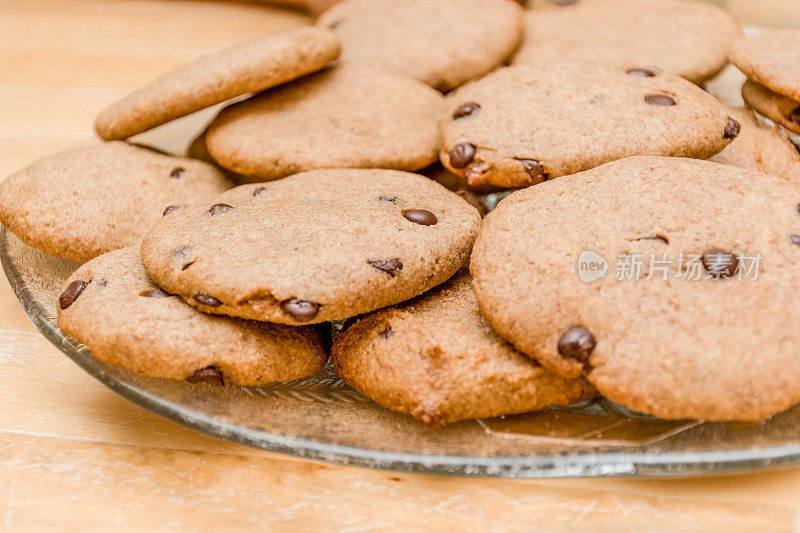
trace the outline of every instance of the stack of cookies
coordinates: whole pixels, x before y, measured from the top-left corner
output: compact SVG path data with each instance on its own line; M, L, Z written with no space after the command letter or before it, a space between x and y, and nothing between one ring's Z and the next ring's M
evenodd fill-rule
M659 417L759 421L800 402L800 307L793 290L800 285L800 157L783 128L800 133L799 33L780 31L745 37L734 19L711 5L683 0L585 0L536 2L527 11L514 0L344 0L322 13L314 26L273 33L212 53L155 80L102 111L94 122L99 141L39 160L0 184L0 220L25 243L55 256L84 263L67 279L57 305L59 326L104 361L149 376L218 385L254 386L306 377L318 372L329 360L346 383L388 409L410 414L428 426L567 405L599 393L631 409ZM186 139L189 157L176 157L133 142L130 137L223 102L225 106L205 129ZM742 94L755 110L725 106L700 86L725 67L729 58L750 77ZM495 198L506 197L483 219Z

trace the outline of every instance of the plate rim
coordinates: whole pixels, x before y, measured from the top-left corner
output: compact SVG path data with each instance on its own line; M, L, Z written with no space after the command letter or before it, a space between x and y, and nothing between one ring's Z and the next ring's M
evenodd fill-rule
M88 374L119 396L151 413L206 435L264 450L321 462L391 471L479 477L523 478L598 477L690 477L742 473L789 467L800 463L800 444L736 450L685 452L583 452L559 455L518 455L482 456L428 454L367 449L282 435L226 422L191 408L181 407L137 388L109 374L91 352L63 333L54 322L47 319L45 310L36 300L8 253L7 243L10 231L0 224L0 263L12 289L24 312L39 333Z

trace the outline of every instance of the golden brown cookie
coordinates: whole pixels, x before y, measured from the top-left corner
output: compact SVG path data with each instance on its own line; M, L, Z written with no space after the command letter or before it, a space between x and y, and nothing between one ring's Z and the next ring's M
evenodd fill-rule
M342 60L368 64L418 79L444 92L491 70L508 58L520 42L523 31L523 11L518 2L510 0L346 0L324 13L317 21L318 26L328 28L336 33L343 45Z
M223 166L253 181L272 180L302 171L320 168L384 168L415 171L436 161L439 143L437 121L442 105L442 95L420 82L364 65L342 64L336 67L268 91L224 109L209 127L206 136L206 145L211 156Z
M307 171L275 182L239 186L201 207L173 211L158 222L143 239L142 254L147 272L157 285L180 296L201 311L294 325L343 319L407 300L445 281L460 268L468 256L481 222L478 211L453 193L425 177L397 171L357 169Z
M127 368L143 375L215 384L254 386L276 381L294 380L314 374L324 366L327 356L321 337L313 327L292 327L203 314L187 305L179 298L163 291L150 282L141 263L139 246L132 246L104 254L83 265L66 280L58 305L58 324L63 331L88 346L97 358L111 365Z
M339 56L340 46L334 34L326 30L310 27L301 27L267 34L200 57L192 62L162 76L107 107L96 117L95 130L100 137L107 140L124 139L175 119L239 96L276 86L320 69Z
M481 315L468 275L462 274L445 284L407 303L377 311L359 319L336 338L332 351L333 363L338 373L350 386L385 407L414 416L430 427L436 427L462 419L481 418L532 411L579 401L593 394L593 388L582 379L567 379L546 371L499 337Z
M730 54L730 61L750 79L775 92L800 102L800 29L793 28L761 30L757 33L742 36L734 45Z
M800 402L800 331L796 326L800 305L793 288L800 284L800 189L782 179L756 172L699 160L677 158L633 157L510 194L486 219L472 255L471 268L481 309L498 333L545 367L566 377L586 377L604 396L634 410L668 419L761 420Z
M513 60L514 64L539 63L553 61L573 60L657 68L683 77L697 83L713 77L726 64L728 52L741 31L735 19L721 9L701 2L680 0L579 0L555 2L543 8L528 11L526 15L526 35L523 43Z
M615 67L590 63L565 62L534 65L519 65L502 69L463 86L450 95L440 125L443 140L440 159L446 167L465 178L471 187L517 188L534 185L548 179L577 172L631 155L659 155L707 158L722 150L738 133L738 126L716 99L681 77L643 66Z
M138 244L147 228L170 206L195 202L206 203L232 185L220 170L206 163L186 158L172 157L150 149L117 141L94 144L44 157L12 175L0 184L0 221L24 242L51 255L83 262L109 251L131 244Z

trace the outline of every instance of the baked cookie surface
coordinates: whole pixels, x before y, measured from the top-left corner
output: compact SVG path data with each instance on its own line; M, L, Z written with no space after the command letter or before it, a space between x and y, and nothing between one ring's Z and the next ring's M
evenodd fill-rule
M771 90L797 101L800 107L800 29L767 29L754 34L743 36L734 44L730 54L730 61L749 78Z
M701 2L674 0L580 0L562 5L552 5L526 12L526 34L522 45L512 60L514 64L570 60L653 67L678 75L697 83L713 77L727 63L727 56L735 40L741 33L738 23L725 11Z
M171 205L206 202L233 186L220 170L206 163L190 159L168 156L149 149L117 141L93 144L44 157L10 176L0 184L0 221L24 242L51 255L82 262L114 249L138 243L146 230Z
M326 30L312 27L302 27L272 33L245 41L201 57L186 65L163 75L101 111L95 122L95 130L100 137L107 140L124 139L175 119L239 96L276 86L320 69L339 56L340 46L334 34Z
M146 236L142 245L143 261L150 277L165 290L182 296L188 303L206 312L294 325L346 318L409 299L447 280L460 268L468 256L482 220L477 210L452 192L422 176L396 171L357 169L314 170L269 183L241 185L202 207L177 210L161 219Z
M728 112L741 126L741 130L738 136L723 150L709 159L711 161L743 168L756 170L788 179L794 183L800 183L800 154L797 149L788 139L781 129L768 124L757 118L752 110L726 106Z
M312 327L293 327L203 314L186 304L179 298L162 291L150 282L141 263L139 246L130 246L98 257L80 267L65 283L58 307L58 324L63 331L88 346L97 358L111 365L127 368L143 375L217 384L254 386L276 381L294 380L314 374L323 367L328 357L319 333Z
M634 157L511 194L487 217L474 249L471 265L474 285L483 313L500 335L547 368L569 378L583 376L607 398L643 413L671 419L692 418L711 420L761 420L800 402L800 334L795 326L800 304L790 288L800 283L800 193L794 185L768 175L704 161L675 158Z
M742 85L742 97L747 104L761 114L791 131L800 134L800 102L782 94L776 92L763 85L749 79Z
M207 129L206 145L211 156L223 166L253 181L272 180L302 171L320 168L389 168L403 170L416 170L424 167L436 160L439 143L437 121L442 105L442 95L420 82L363 65L341 64L335 67L271 90L224 109Z
M511 188L533 185L544 180L585 170L609 161L633 155L661 155L706 158L722 150L738 132L736 124L716 99L680 77L644 67L615 67L587 63L565 62L537 65L519 65L502 69L461 87L449 96L440 124L442 135L441 161L449 169L466 178L469 186Z
M317 21L317 26L329 28L336 33L342 43L342 60L368 64L418 79L441 91L448 91L467 81L490 71L509 57L522 39L523 29L523 10L519 4L511 0L405 0L398 2L382 0L345 0L324 13Z
M332 349L333 364L340 376L352 387L383 406L418 418L427 426L436 427L462 419L481 418L532 411L576 402L593 394L593 388L582 379L567 379L545 370L499 337L481 315L468 275L460 274L441 286L409 302L377 311L361 318L337 336Z

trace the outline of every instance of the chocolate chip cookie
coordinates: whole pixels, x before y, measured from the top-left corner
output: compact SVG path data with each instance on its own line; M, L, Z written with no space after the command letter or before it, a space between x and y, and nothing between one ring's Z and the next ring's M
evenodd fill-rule
M203 56L190 63L160 77L104 109L95 120L95 129L100 137L107 140L124 139L175 119L239 96L276 86L320 69L339 56L340 44L332 32L319 28L302 27L267 34Z
M696 83L712 78L726 64L728 52L741 31L735 19L723 10L701 2L677 0L579 0L567 2L555 2L543 8L528 11L526 15L526 32L524 41L512 62L516 64L569 60L653 67L676 74Z
M502 69L457 89L449 98L440 125L443 141L440 159L445 166L465 178L470 186L512 188L530 186L555 177L574 173L631 155L659 155L707 158L721 151L738 134L739 126L715 98L680 77L646 66L615 67L588 63L564 62L535 65L520 65Z
M156 284L169 292L181 295L187 302L205 312L294 325L342 319L407 300L449 279L462 265L469 254L482 219L476 209L455 194L423 176L395 171L368 169L336 169L304 172L278 181L240 186L201 207L180 209L165 215L146 235L141 246L145 268Z
M206 203L232 185L218 168L192 159L168 156L153 150L116 141L88 145L42 158L12 175L0 184L0 221L24 242L51 255L82 262L114 249L138 243L146 230L169 207L195 202Z
M761 420L800 402L800 330L795 326L800 304L792 288L800 285L800 192L795 185L769 175L705 161L677 158L633 157L510 194L486 219L472 255L471 267L480 308L498 333L546 368L569 378L584 376L607 398L637 411L669 419L692 418L711 420Z
M223 166L253 181L272 180L302 171L320 168L386 168L404 170L415 170L425 167L437 159L439 140L437 120L442 104L442 95L420 82L363 65L343 64L322 72L265 92L248 100L233 105L222 111L209 127L206 136L206 145L211 156Z
M149 282L141 262L139 245L113 251L96 258L82 266L66 281L58 303L58 324L63 331L88 346L97 358L111 365L126 368L147 376L168 378L222 385L256 386L271 382L297 379L314 374L324 366L327 356L321 337L313 327L293 327L204 314L187 305L178 297L169 294Z
M728 112L741 126L741 132L724 150L709 159L715 162L756 170L785 178L795 183L800 183L800 154L797 149L789 140L782 130L757 118L752 110L744 108L727 107Z
M317 21L317 26L333 30L342 42L342 60L368 64L418 79L442 91L448 91L469 80L488 72L504 61L517 47L523 35L523 10L519 4L511 0L404 0L396 3L383 0L346 0L324 13Z
M387 408L412 415L429 427L436 427L462 419L481 418L532 411L558 405L566 405L583 399L594 392L585 380L564 378L547 371L500 338L481 315L468 275L463 274L410 302L374 312L358 320L337 337L332 348L333 363L340 376L351 386L366 396Z

